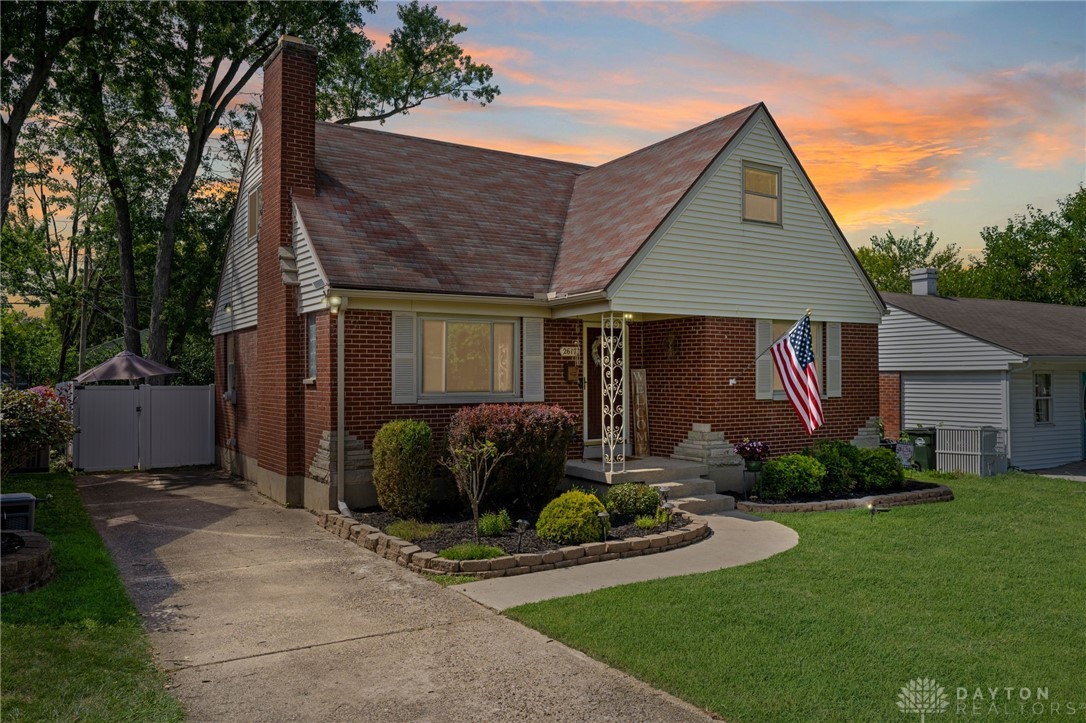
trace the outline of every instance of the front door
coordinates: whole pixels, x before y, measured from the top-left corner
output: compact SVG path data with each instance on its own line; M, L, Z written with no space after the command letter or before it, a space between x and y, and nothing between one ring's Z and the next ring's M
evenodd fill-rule
M600 342L601 328L597 326L589 326L586 323L583 350L584 357L582 367L585 376L584 395L585 442L599 444L602 439L602 393L600 349Z

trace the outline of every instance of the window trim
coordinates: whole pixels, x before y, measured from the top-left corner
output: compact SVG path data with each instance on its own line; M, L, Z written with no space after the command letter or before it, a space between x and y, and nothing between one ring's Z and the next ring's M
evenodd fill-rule
M317 320L315 311L305 314L305 332L304 343L306 363L305 377L302 382L305 384L313 384L316 380L318 375L317 370L318 361L317 356Z
M497 402L513 402L522 400L521 373L522 368L521 349L522 320L515 317L494 317L482 316L421 314L416 317L416 387L418 404L451 404ZM424 341L424 325L426 321L485 323L491 327L491 367L489 376L493 387L493 342L494 338L493 325L497 323L511 324L513 328L512 335L512 392L424 392L424 379L426 355Z
M743 161L741 171L740 185L741 195L741 222L746 223L752 223L778 227L783 227L783 172L782 167L750 161ZM746 175L748 169L777 174L777 196L771 196L753 191L748 191L746 187ZM760 220L747 217L747 194L767 198L772 198L776 200L777 220L773 221Z
M250 190L247 197L247 239L251 241L256 239L259 235L259 219L262 209L262 200L259 186Z
M1050 426L1054 424L1053 419L1053 374L1050 370L1049 372L1034 372L1033 377L1033 403L1034 419L1033 421L1035 426ZM1044 376L1048 378L1046 387L1048 392L1047 396L1038 396L1038 377ZM1042 420L1038 418L1038 402L1043 400L1047 402L1047 419Z

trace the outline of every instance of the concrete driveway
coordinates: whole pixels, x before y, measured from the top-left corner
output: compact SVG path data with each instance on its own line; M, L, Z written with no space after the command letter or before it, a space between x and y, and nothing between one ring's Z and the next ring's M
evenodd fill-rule
M144 473L80 477L77 482L84 501L119 568L131 596L145 620L159 664L171 673L174 691L195 721L533 721L708 721L705 713L501 616L452 591L443 588L317 528L311 513L283 508L257 495L249 486L210 470L162 474Z

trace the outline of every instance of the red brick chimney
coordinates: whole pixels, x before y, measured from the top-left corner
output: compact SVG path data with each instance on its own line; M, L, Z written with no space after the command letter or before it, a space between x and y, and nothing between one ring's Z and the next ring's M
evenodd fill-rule
M264 93L261 113L262 203L258 244L258 326L259 434L257 483L262 492L285 503L302 504L304 464L304 404L301 381L304 375L303 327L296 305L297 287L284 284L280 248L292 244L292 196L314 194L315 185L314 137L315 119L316 49L291 36L284 36L264 68Z

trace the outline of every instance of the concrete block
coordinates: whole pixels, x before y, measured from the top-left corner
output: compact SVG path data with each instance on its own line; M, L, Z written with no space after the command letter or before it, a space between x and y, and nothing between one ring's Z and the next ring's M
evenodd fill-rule
M650 540L646 537L635 537L631 538L628 538L627 542L629 542L632 550L637 551L646 549L650 547Z
M552 564L564 560L564 554L560 551L549 551L542 554L542 562L546 564Z
M666 545L668 538L661 534L652 534L645 537L649 542L648 549L660 548Z
M614 552L608 552L610 553L605 553L599 556L599 561L607 561L617 559L620 557L620 553Z
M531 567L542 563L542 555L533 553L522 553L515 556L517 566L526 566Z
M630 543L625 540L620 541L610 541L606 543L606 554L616 553L620 554L629 551L631 547Z
M437 554L432 552L418 552L413 555L411 561L412 565L419 567L421 569L429 569L432 560L437 557Z
M435 557L429 561L429 569L437 572L449 574L450 573L459 573L461 561L445 559L446 558Z
M517 562L515 557L510 555L511 556L503 556L489 560L491 570L505 570L516 566Z
M562 547L559 551L563 553L563 558L566 560L575 560L581 558L585 555L585 548L579 546Z
M460 568L461 572L472 574L473 573L488 571L491 569L491 560L464 560L460 562Z
M585 556L597 556L603 554L606 550L606 543L602 542L597 543L591 543L583 545Z

